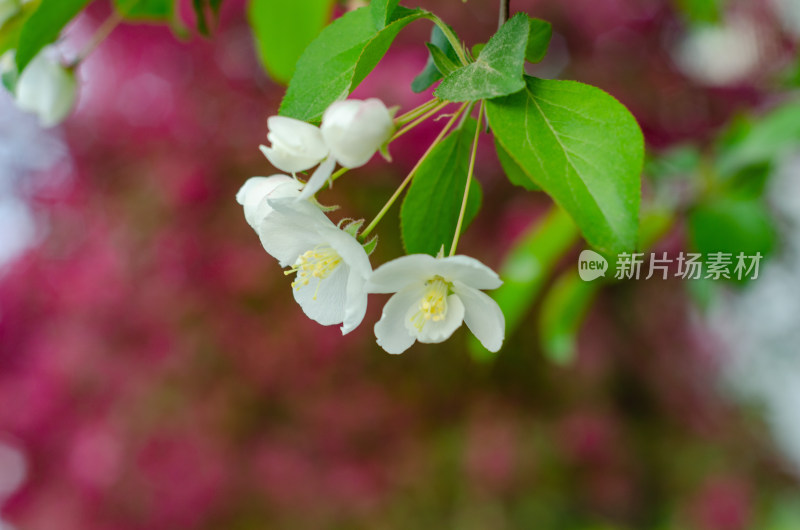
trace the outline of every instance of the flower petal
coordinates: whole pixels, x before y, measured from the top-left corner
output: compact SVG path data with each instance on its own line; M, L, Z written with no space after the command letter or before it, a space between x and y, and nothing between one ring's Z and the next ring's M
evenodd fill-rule
M300 195L299 199L309 199L318 191L323 187L332 174L337 161L333 157L329 157L319 165L305 185Z
M409 308L415 307L422 295L423 288L419 286L414 286L399 291L391 297L384 307L381 318L375 325L374 329L378 344L387 352L393 354L398 354L403 352L415 342L415 337L406 328L404 321Z
M412 254L392 260L378 267L372 274L367 284L367 291L371 293L390 293L397 292L410 285L423 283L434 275L433 271L436 258L426 254Z
M291 177L279 174L268 177L253 177L247 180L237 193L236 198L237 202L243 206L244 210L244 215L249 225L254 229L256 229L261 220L271 213L273 208L264 200L282 184L295 183L294 189L299 192L300 184Z
M453 292L461 298L465 309L464 320L468 327L485 348L492 352L498 351L503 343L505 331L505 321L503 313L496 301L486 294L459 281L453 281Z
M328 155L328 149L318 128L308 123L291 118L280 116L273 116L268 119L269 132L267 136L272 146L259 146L262 152L274 166L283 171L294 173L308 169L316 165Z
M386 143L394 129L394 125L391 113L379 99L372 98L364 101L358 100L338 101L330 105L323 115L322 123L320 129L324 140L330 149L332 154L343 167L354 168L362 166L367 163L377 150Z
M416 334L417 340L423 343L439 343L449 338L456 329L461 326L464 319L465 312L465 308L460 298L456 295L449 295L447 298L447 308L444 319L440 321L428 320L419 331L412 322L414 316L419 310L418 305L410 307L405 316L405 325L407 330L411 333Z
M284 208L287 201L301 205L307 204L312 208L316 208L305 201L295 201L291 199L271 200L267 201L275 210L261 221L256 230L264 248L268 253L277 259L282 267L292 266L299 256L308 250L325 242L315 228L317 222L324 222L321 220L314 221L314 217L306 216L294 210ZM320 211L319 213L326 221L330 222Z
M349 269L345 264L340 264L327 278L321 279L316 282L312 281L305 285L293 290L294 297L308 317L323 325L330 325L342 323L345 316L346 290L348 281Z
M365 284L365 279L359 272L351 268L348 275L346 290L345 313L343 323L341 329L343 336L358 327L363 320L366 313L368 302L368 296L364 288Z
M434 274L440 275L449 281L460 281L476 289L497 289L503 282L493 270L476 259L462 255L457 255L439 259L436 264Z

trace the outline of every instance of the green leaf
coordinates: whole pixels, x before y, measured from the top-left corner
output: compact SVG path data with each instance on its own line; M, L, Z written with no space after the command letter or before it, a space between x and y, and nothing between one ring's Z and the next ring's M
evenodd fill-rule
M39 0L35 0L21 5L18 12L4 22L0 28L0 56L10 49L17 49L18 43L22 28L29 18L38 8L39 4Z
M695 23L715 23L720 21L721 15L724 11L724 5L727 0L673 0L677 8L688 21Z
M174 12L174 0L114 0L114 6L121 15L128 19L163 20L170 20Z
M431 57L437 70L443 75L447 75L458 68L459 68L457 61L450 58L442 50L430 43L425 43L431 55Z
M422 92L428 88L434 83L442 78L442 74L437 66L431 51L425 67L421 73L416 76L411 85L412 90L416 93ZM432 30L429 44L434 46L444 53L445 56L455 64L458 62L458 57L444 33L437 25L434 25ZM429 52L433 49L428 45Z
M577 336L583 321L602 283L598 282L587 282L580 279L576 269L563 273L544 297L539 318L539 328L541 345L547 358L559 364L567 364L573 360L576 352Z
M385 28L388 23L390 23L392 15L398 5L399 0L372 0L370 3L370 10L376 29L381 30Z
M334 0L305 0L301 2L287 2L283 0L252 0L249 6L248 17L255 39L260 60L271 77L281 83L288 83L294 73L296 64L305 49L322 30L330 16Z
M547 52L552 33L552 26L549 22L535 18L529 18L529 25L530 27L525 56L528 62L537 63L543 59Z
M460 68L444 78L434 93L443 100L459 102L495 98L515 93L525 88L523 77L524 60L529 31L528 16L523 13L519 13L506 22L481 50L475 62Z
M369 8L365 7L347 13L325 28L320 34L306 49L301 56L280 108L279 114L305 121L318 121L325 109L333 102L348 95L374 68L386 52L399 31L412 21L425 16L426 11L396 9L395 18L399 12L403 15L381 30L376 30Z
M800 144L800 102L794 101L776 109L756 122L746 131L738 131L737 137L724 148L717 161L717 169L721 175L728 176L749 166L773 162L781 156L798 148Z
M191 0L196 17L196 23L198 32L203 35L210 35L208 16L209 18L209 11L212 16L216 17L220 10L223 0Z
M745 199L726 197L712 199L697 205L689 214L689 234L694 248L706 257L711 253L721 252L732 254L734 258L741 252L750 257L758 252L765 256L770 254L776 244L776 233L771 216L761 201L757 199Z
M544 218L530 229L513 247L500 268L500 276L504 282L501 287L488 293L499 305L505 317L507 338L517 329L534 303L542 288L558 262L577 240L577 228L569 216L555 205ZM474 358L482 361L496 357L483 347L477 339L470 337L469 348Z
M509 181L514 185L520 186L530 191L541 191L541 189L523 170L513 159L495 137L494 142L499 161Z
M469 159L477 125L476 121L471 118L465 121L462 126L438 144L418 168L401 208L401 232L405 249L409 253L427 253L435 256L443 244L446 253L453 239L462 202L468 169ZM479 183L472 178L462 230L463 232L477 213L480 207L482 194Z
M598 249L614 254L635 249L640 199L640 175L643 163L643 137L636 121L626 108L611 96L597 88L571 81L553 81L528 77L526 90L507 97L487 101L487 115L492 129L499 142L523 171L572 216L588 242Z
M88 4L90 0L42 0L38 8L26 21L21 30L15 59L18 71L21 74L30 61L47 45L55 41L64 27Z

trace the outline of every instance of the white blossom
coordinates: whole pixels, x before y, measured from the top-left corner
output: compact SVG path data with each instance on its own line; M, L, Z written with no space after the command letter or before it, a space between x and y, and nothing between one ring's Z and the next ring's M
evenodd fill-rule
M286 175L279 174L266 177L259 176L248 179L236 194L236 201L243 206L245 218L250 226L257 231L260 223L265 217L273 211L267 200L270 197L274 198L287 197L297 197L300 193L301 184L293 178Z
M308 201L290 197L274 199L270 197L266 199L273 211L260 220L256 230L266 251L278 260L282 267L290 267L286 274L296 274L292 284L294 297L308 317L323 325L342 324L341 329L343 334L350 332L360 324L365 314L367 305L366 281L372 271L367 254L362 246L353 235L335 226L318 207Z
M394 129L392 114L379 99L372 98L365 100L347 100L335 102L329 106L323 115L321 129L322 136L332 155L343 167L352 168L363 166L389 139Z
M438 343L448 339L463 321L487 349L494 352L499 350L503 342L505 330L505 319L497 303L480 290L498 288L502 283L496 273L476 259L461 255L442 258L436 258L423 254L414 254L390 261L374 271L367 284L367 291L371 293L395 293L385 305L381 318L374 328L378 344L389 353L402 353L416 341L427 343Z
M286 172L294 173L312 168L318 164L327 157L329 150L322 138L320 129L308 123L296 119L280 116L273 116L267 119L269 131L267 137L272 146L261 145L260 149L274 167Z
M42 127L51 127L57 125L67 117L75 104L77 93L77 84L73 70L63 66L56 56L55 48L50 46L39 52L31 61L20 75L16 85L15 94L16 104L23 110L37 114Z

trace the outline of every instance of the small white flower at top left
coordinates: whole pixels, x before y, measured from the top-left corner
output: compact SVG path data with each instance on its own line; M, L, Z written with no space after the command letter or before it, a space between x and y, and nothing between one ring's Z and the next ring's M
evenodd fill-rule
M281 266L290 268L285 274L296 274L292 285L294 298L309 318L323 325L342 324L341 330L344 335L356 328L364 318L367 306L366 282L372 271L366 251L354 236L335 226L320 209L309 201L298 199L300 193L297 182L287 176L275 176L260 180L249 179L237 195L237 199L244 207L246 216L258 235L266 251L278 260Z

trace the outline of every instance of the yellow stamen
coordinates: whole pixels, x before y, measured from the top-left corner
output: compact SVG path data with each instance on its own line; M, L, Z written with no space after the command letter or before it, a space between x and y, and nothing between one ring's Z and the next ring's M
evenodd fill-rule
M320 245L300 255L294 264L289 270L283 273L287 275L296 273L297 275L291 286L296 290L309 284L312 279L317 279L317 284L313 299L316 300L320 285L322 280L330 276L343 260L334 249L327 245Z
M447 298L450 286L441 276L436 276L426 282L426 289L418 305L418 311L411 316L410 320L414 327L420 332L428 321L432 320L436 322L444 320L447 312Z

